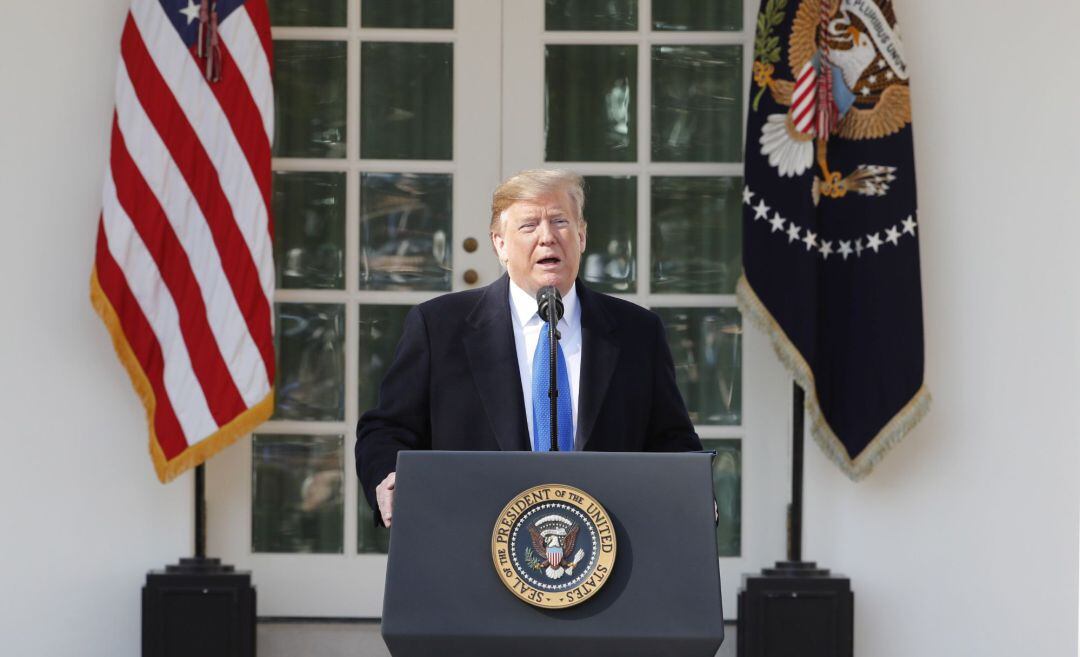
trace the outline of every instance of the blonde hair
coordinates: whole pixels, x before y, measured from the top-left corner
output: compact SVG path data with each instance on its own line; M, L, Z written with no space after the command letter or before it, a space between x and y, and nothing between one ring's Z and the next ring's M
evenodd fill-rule
M501 233L501 214L515 203L521 201L535 201L554 193L565 192L570 200L574 217L582 227L586 225L583 214L585 200L582 176L568 170L554 169L532 169L519 172L502 182L495 191L493 195L491 210L490 233Z

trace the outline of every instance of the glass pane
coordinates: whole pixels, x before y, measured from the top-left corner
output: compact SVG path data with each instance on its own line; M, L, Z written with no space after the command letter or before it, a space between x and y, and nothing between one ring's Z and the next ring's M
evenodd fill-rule
M345 158L346 124L346 46L344 42L322 41L278 41L274 41L274 72L275 124L274 155L282 157L314 157Z
M359 490L357 548L358 553L388 553L390 531L387 528L375 525L373 512L368 503L362 490Z
M361 157L371 159L452 159L453 43L364 42L361 46Z
M285 289L344 289L345 174L328 172L275 172L273 178L274 245L278 287Z
M453 0L362 0L361 9L361 26L367 28L412 28L449 29L453 28Z
M579 30L609 31L614 30L636 30L638 22L638 0L546 0L545 29L554 31Z
M412 306L402 305L360 305L359 310L359 362L358 409L360 414L374 407L378 400L378 390L386 372L392 362L403 329L405 316Z
M417 174L367 173L361 175L360 290L423 290L446 291L451 290L452 252L452 178L449 174Z
M590 176L585 178L586 205L584 213L588 224L586 248L581 266L582 278L594 289L606 292L636 292L637 179L633 177L614 177Z
M252 439L252 551L262 552L343 553L343 481L344 469L343 436L255 435Z
M660 0L652 4L653 30L732 31L742 30L742 15L742 0Z
M328 0L308 1L286 0L269 0L268 7L272 26L296 26L345 27L347 20L347 5L346 0Z
M693 422L698 425L738 425L741 421L741 316L736 308L654 308L664 322L675 365L678 384Z
M652 156L655 161L733 162L741 160L742 146L742 46L654 46L652 51L653 69L652 100Z
M551 161L636 161L636 146L637 46L551 45L546 47L546 160Z
M653 293L733 293L741 268L741 179L728 177L654 177L652 181L651 198L652 210L651 245L652 288Z
M713 450L717 453L712 463L713 482L718 515L717 534L718 557L738 557L741 553L741 439L706 439L701 441L705 450Z
M289 420L344 421L344 306L335 304L310 304L282 303L276 305L277 321L275 337L277 349L277 380L274 419Z

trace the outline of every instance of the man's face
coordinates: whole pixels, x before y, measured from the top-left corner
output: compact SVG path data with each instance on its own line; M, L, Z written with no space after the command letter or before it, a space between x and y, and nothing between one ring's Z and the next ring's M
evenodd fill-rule
M499 257L506 265L511 280L532 296L542 287L553 285L565 296L573 284L578 272L581 254L585 251L586 237L584 225L575 218L570 201L565 192L548 195L534 201L517 201L505 211L500 221L501 233L492 233L492 239Z

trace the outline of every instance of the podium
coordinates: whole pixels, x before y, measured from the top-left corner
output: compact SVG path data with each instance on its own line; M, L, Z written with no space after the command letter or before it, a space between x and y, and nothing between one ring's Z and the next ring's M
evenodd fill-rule
M475 657L531 656L714 657L724 636L714 518L710 453L655 454L580 452L565 453L412 451L399 453L381 633L393 657L457 654ZM502 581L493 558L494 531L505 507L524 491L546 484L564 485L582 490L605 508L616 539L615 559L605 583L582 603L563 609L543 609L519 599Z

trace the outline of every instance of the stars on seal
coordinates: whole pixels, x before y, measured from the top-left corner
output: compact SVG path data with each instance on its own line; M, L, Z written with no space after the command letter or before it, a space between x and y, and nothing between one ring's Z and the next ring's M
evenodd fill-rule
M897 230L895 225L890 227L886 231L886 236L885 241L894 245L897 246L901 235L900 231Z
M851 241L839 241L839 253L845 261L854 252L851 245Z
M764 200L762 199L757 206L753 207L755 214L754 220L766 219L770 208L769 206L765 204Z
M774 213L773 218L769 222L772 227L771 232L783 231L786 220L781 217L778 213Z
M823 261L828 261L830 256L837 255L845 262L851 257L861 258L864 252L872 252L877 255L883 246L888 245L899 247L906 236L917 237L918 224L913 215L882 230L843 240L833 239L829 240L807 228L798 226L795 222L782 217L779 211L773 209L761 198L746 185L742 191L743 203L755 212L753 222L764 221L769 225L769 233L786 237L788 244L799 243L806 253L811 253L815 256L820 256ZM755 198L759 199L756 204L751 203Z

